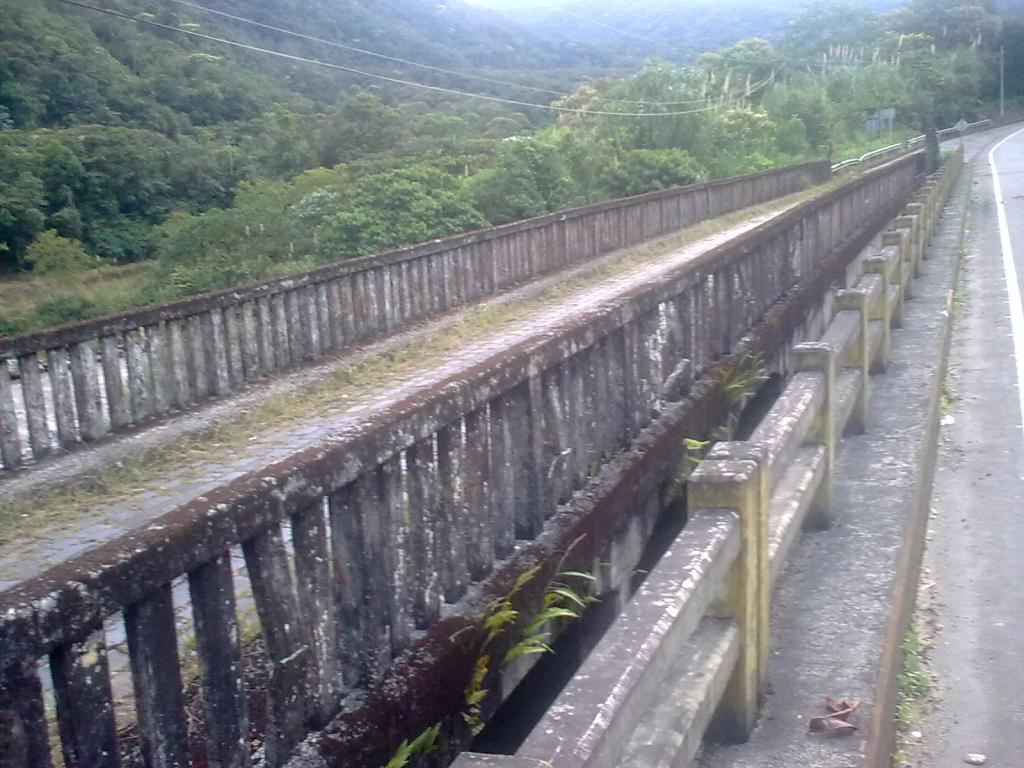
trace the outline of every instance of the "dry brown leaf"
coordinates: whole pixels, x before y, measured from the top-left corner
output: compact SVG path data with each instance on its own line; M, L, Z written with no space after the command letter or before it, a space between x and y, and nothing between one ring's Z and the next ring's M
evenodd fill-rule
M809 728L810 732L830 736L848 735L858 730L857 726L847 722L845 720L830 716L821 716L810 719Z

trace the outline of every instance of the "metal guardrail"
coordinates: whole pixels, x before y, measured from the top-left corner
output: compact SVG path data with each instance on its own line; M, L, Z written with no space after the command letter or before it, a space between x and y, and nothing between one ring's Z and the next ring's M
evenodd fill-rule
M925 141L926 135L919 135L906 141L873 150L857 158L849 159L831 166L832 173L878 158L902 151L909 151ZM949 128L938 131L937 134L940 139L990 126L993 121L986 119L966 124L962 130L956 127Z

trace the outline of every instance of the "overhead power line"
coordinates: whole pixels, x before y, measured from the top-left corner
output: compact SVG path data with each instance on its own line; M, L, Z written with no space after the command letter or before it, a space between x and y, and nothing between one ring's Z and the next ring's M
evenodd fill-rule
M188 0L170 0L170 2L224 18L316 43L388 61L439 73L496 85L551 95L560 98L564 98L570 95L565 92L498 79L424 63L375 51L269 24L252 19L205 6ZM706 103L706 99L662 101L616 100L621 102L640 105L677 106Z
M187 36L289 60L323 67L385 82L463 97L523 107L539 109L564 114L641 118L682 116L700 113L716 109L718 105L709 105L698 109L663 112L629 112L581 109L528 102L447 88L365 71L351 67L295 55L181 28L148 19L136 17L117 11L92 5L74 0L59 0L67 5L182 34ZM748 96L773 82L773 75L746 92Z

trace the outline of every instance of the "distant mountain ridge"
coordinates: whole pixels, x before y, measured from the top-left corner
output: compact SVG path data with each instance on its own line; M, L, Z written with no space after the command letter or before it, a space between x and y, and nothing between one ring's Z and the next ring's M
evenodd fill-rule
M628 59L632 63L655 55L682 63L702 53L727 47L743 39L755 36L771 40L781 37L785 30L788 19L801 11L803 5L783 0L689 0L684 4L674 0L650 0L642 4L627 0L566 0L540 3L535 0L481 0L489 6L503 13L546 38L567 43L596 45L615 55L616 60ZM866 0L862 4L873 11L884 12L904 5L900 0Z

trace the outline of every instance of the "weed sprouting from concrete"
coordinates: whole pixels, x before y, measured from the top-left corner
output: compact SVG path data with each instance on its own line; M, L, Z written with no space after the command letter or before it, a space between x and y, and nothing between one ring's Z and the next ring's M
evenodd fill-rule
M743 402L756 393L757 389L768 377L764 361L760 353L753 355L749 354L745 355L738 365L726 378L722 384L725 397L730 406Z
M539 610L517 636L515 643L505 652L504 659L505 665L521 656L544 654L552 651L549 642L554 624L560 621L575 621L587 607L598 600L590 592L590 585L597 580L593 574L577 571L561 571L547 586ZM509 593L488 605L483 622L484 637L480 655L476 660L470 682L464 692L465 710L462 717L471 734L475 736L483 729L482 704L489 692L484 683L490 673L492 657L488 650L498 637L514 628L519 621L520 612L513 607L513 598L538 575L541 566L535 566L519 575ZM586 592L581 592L571 584L573 580L589 584Z
M405 768L413 758L429 754L435 750L440 733L441 723L436 723L424 731L411 741L407 740L402 742L384 768Z
M906 728L914 721L916 707L931 691L934 685L934 679L925 667L925 656L928 646L922 639L915 622L910 628L901 647L903 664L898 680L898 692L897 719L902 727Z

